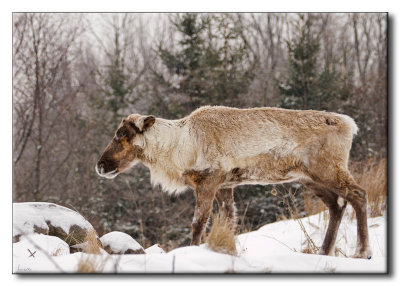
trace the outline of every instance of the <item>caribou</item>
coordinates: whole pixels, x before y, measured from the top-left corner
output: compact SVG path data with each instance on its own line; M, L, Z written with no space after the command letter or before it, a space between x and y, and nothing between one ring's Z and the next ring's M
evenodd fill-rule
M162 189L171 194L193 189L196 200L192 229L191 245L199 245L215 199L219 207L220 212L234 227L235 223L235 211L233 191L235 186L247 184L276 184L297 181L315 192L329 210L329 225L319 254L332 255L338 230L347 202L355 209L357 224L357 247L354 258L372 258L369 246L367 222L367 193L354 179L348 169L349 154L354 136L359 130L353 119L346 115L329 112L309 110L289 110L269 107L246 109L242 109L219 106L203 106L184 118L176 120L168 120L149 115L132 114L123 119L113 137L95 166L96 171L100 176L111 179L128 170L140 162L150 169L152 183L161 185Z

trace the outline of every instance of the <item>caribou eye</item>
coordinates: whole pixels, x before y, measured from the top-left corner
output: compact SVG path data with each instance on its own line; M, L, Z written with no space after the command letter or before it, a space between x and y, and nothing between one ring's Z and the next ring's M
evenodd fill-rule
M121 139L125 137L126 137L126 133L124 132L119 132L117 135L118 138Z

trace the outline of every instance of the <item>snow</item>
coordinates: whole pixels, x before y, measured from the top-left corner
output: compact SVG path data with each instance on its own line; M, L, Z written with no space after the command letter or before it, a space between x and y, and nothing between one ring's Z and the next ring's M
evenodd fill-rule
M56 256L65 255L70 254L69 246L66 242L57 237L40 234L30 234L32 235L23 236L19 242L13 244L13 256L18 258L35 257L42 257L47 255ZM38 249L44 250L42 251L38 251L37 254L32 255L33 252ZM32 250L31 252L28 250Z
M85 251L86 249L90 249L90 247L88 245L88 241L86 241L86 242L78 244L77 244L70 246L70 250L72 247L72 249L76 249L78 251ZM104 249L100 248L99 249L100 253L103 254L107 254L107 253Z
M33 234L35 226L43 229L48 230L47 220L55 227L59 227L68 234L71 226L77 225L84 229L94 229L85 218L75 211L69 209L55 204L44 202L29 202L25 203L13 203L13 237L22 234Z
M144 248L134 239L129 235L125 233L117 231L113 231L102 236L100 239L104 247L109 246L113 253L123 253L129 249L134 250L139 250Z
M259 273L347 273L386 273L386 217L369 218L368 222L371 248L374 257L370 260L349 258L355 252L356 244L356 221L352 217L352 208L348 207L339 231L336 245L347 257L342 254L335 256L327 256L301 253L307 246L307 240L300 227L299 222L301 222L317 247L321 245L327 225L327 213L323 212L300 220L285 220L266 225L255 231L236 236L238 255L234 256L211 251L207 245L180 247L165 254L158 245L154 245L146 250L146 254L132 255L109 255L104 252L100 255L80 253L69 254L65 252L58 256L49 257L45 255L40 255L40 250L29 244L30 251L37 251L37 255L33 259L20 243L26 243L27 239L14 244L14 272L77 272L79 260L93 259L102 265L101 272L136 273L228 273L232 272ZM31 238L36 242L39 236ZM117 237L123 237L119 233Z
M150 247L145 249L145 253L147 254L156 253L165 253L165 251L157 244L154 245Z
M13 266L14 272L20 272L31 271L31 269L35 269L35 271L40 271L40 266L39 264L43 264L43 262L47 261L51 263L49 266L52 270L54 268L54 264L51 261L53 257L60 256L66 256L70 254L69 246L66 242L57 237L40 234L29 234L31 235L22 236L20 241L16 243L13 243ZM22 267L20 261L23 261L23 265ZM38 260L40 263L38 264Z

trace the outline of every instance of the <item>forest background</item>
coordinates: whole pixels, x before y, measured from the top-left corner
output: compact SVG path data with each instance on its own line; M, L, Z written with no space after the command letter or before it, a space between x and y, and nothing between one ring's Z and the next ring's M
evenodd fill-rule
M13 21L13 202L42 201L52 202L77 210L91 222L100 235L115 230L129 233L145 247L158 242L167 250L190 242L190 228L194 207L194 195L189 191L179 196L169 196L150 184L149 171L141 165L111 181L101 178L94 172L94 165L124 116L133 113L149 114L170 119L181 118L201 105L222 105L238 107L274 106L287 108L324 110L347 114L354 118L360 129L354 141L351 153L351 168L360 184L369 189L370 201L374 201L374 196L386 197L387 116L387 13L235 13L127 14L63 13L14 13ZM235 190L239 222L239 232L255 229L264 224L292 216L303 216L320 211L324 207L310 191L298 184L267 186L242 186ZM386 207L380 204L378 210L370 210L370 215L380 215Z

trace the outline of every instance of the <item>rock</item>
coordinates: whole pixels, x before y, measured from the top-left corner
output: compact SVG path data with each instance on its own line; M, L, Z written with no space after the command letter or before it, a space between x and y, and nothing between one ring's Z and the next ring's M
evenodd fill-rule
M165 253L165 251L157 244L154 245L150 247L145 249L145 253L148 254L161 253Z
M122 232L114 231L101 236L100 240L105 250L110 254L145 254L143 247L134 239L129 235Z
M40 234L44 234L58 237L67 243L69 246L85 242L89 232L95 232L93 226L80 214L70 209L52 203L42 202L28 202L26 203L13 203L13 242L18 242L22 236L35 233Z

